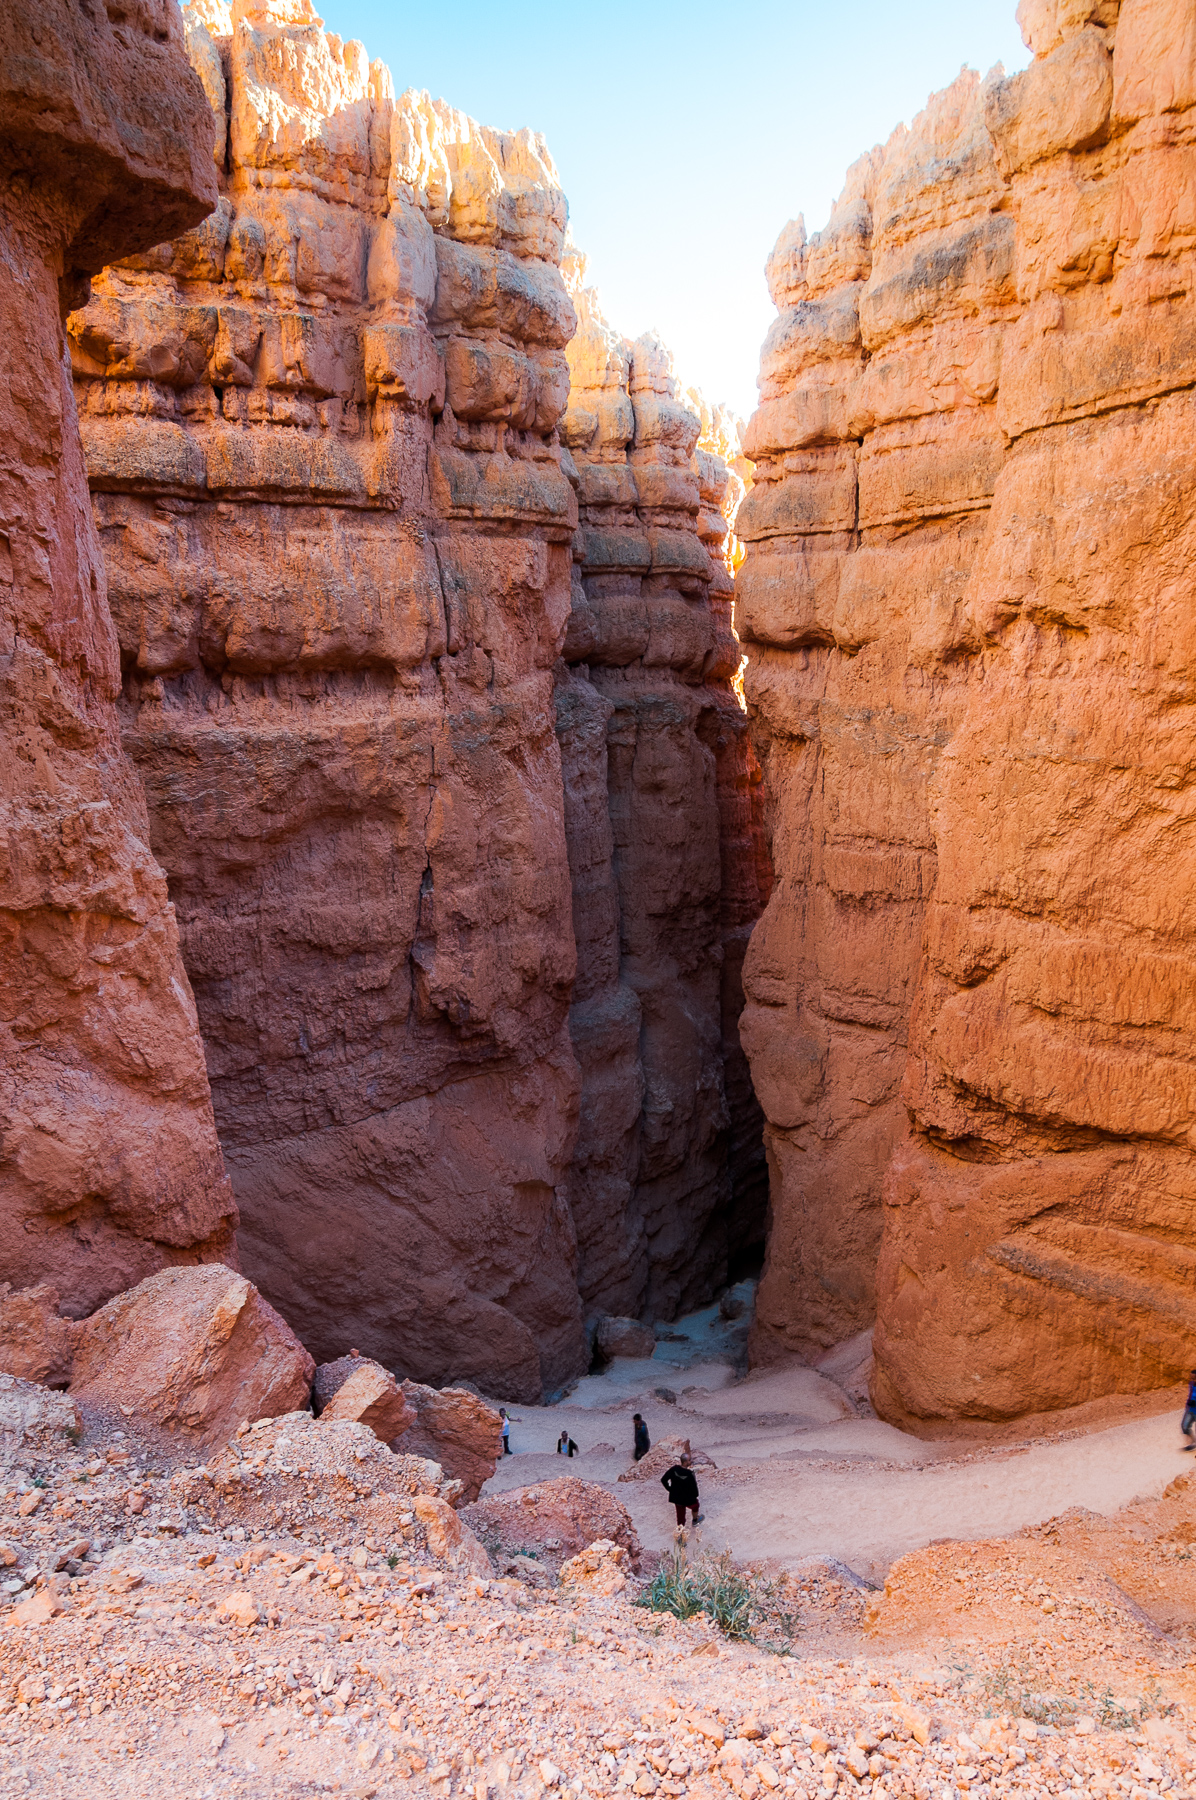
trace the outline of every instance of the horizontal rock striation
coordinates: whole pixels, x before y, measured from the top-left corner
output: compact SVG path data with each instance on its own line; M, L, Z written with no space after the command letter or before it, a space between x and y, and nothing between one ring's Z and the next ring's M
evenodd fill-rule
M580 324L567 352L572 383L561 433L575 464L580 520L575 546L574 593L557 693L578 967L569 1022L582 1076L580 1124L571 1183L583 1300L593 1312L665 1317L710 1294L726 1276L729 1251L763 1238L760 1121L732 1032L742 1002L739 975L747 932L760 910L756 792L745 718L731 684L741 656L732 628L729 523L743 488L716 450L702 445L701 403L682 394L667 351L652 333L630 343L609 327L576 252L567 266ZM716 424L707 410L707 441L712 443Z
M151 0L110 13L49 0L35 7L0 3L0 306L8 349L0 387L0 1276L20 1289L45 1281L73 1317L168 1263L231 1255L235 1208L217 1140L198 1024L162 871L152 854L144 793L118 736L119 657L106 599L105 569L91 514L61 320L105 262L196 224L215 202L211 115L185 54L181 20L170 0Z
M244 1266L322 1359L351 1340L417 1378L485 1380L510 1396L531 1400L584 1363L573 1229L564 1192L578 1082L566 1021L575 962L551 676L567 617L576 505L553 432L569 385L563 350L576 320L559 272L566 204L539 139L491 132L416 93L395 100L386 68L323 30L308 7L238 4L230 20L190 18L190 44L226 133L218 208L193 232L109 269L69 326L86 450L124 670L123 737L143 776L198 1005L221 1140L241 1209Z
M77 393L123 668L122 735L143 777L203 1032L217 1125L239 1206L244 1267L322 1360L347 1341L419 1382L469 1381L512 1399L534 1400L586 1366L585 1308L666 1312L723 1279L730 1242L762 1234L759 1132L746 1070L731 1044L744 937L760 901L719 848L759 842L758 784L731 679L740 658L730 627L725 463L695 446L699 428L654 340L625 356L610 457L570 459L556 427L589 402L570 388L576 306L562 273L566 203L541 139L489 130L414 91L395 99L388 71L289 0L239 0L230 12L189 10L187 43L214 110L219 203L194 231L109 267L69 326ZM734 1131L724 1088L724 1059L737 1084Z
M773 797L778 887L748 955L746 1041L768 1125L776 1223L760 1299L759 1347L825 1345L877 1318L874 1400L889 1418L1005 1417L1165 1383L1192 1360L1191 1218L1196 1185L1186 1092L1192 945L1182 901L1194 852L1186 796L1192 694L1186 603L1193 519L1190 145L1196 99L1190 7L1164 0L1062 6L1025 0L1019 16L1036 57L1022 75L962 78L853 171L827 231L805 243L800 224L781 236L770 270L779 313L762 360L762 403L748 434L758 478L738 525L750 545L738 613L752 652L747 687Z

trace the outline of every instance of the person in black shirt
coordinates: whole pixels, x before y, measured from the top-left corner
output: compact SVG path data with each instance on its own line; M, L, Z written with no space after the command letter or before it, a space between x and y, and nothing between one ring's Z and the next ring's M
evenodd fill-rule
M633 1416L634 1439L633 1444L633 1453L634 1459L637 1463L650 1449L650 1439L647 1426L640 1414L636 1412Z
M670 1499L674 1506L678 1528L685 1526L687 1509L691 1512L693 1525L700 1521L698 1484L692 1469L690 1454L685 1453L677 1464L672 1465L661 1478Z

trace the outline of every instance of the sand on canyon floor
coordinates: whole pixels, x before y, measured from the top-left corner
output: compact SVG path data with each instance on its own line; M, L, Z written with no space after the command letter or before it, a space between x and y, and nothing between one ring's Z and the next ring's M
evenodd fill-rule
M713 1461L716 1469L698 1467L705 1541L738 1557L789 1563L810 1556L837 1558L869 1581L881 1582L894 1559L941 1539L982 1539L1016 1532L1077 1506L1108 1516L1136 1499L1154 1497L1190 1463L1178 1428L1184 1389L1172 1388L1122 1404L1137 1416L1106 1422L1117 1403L1073 1414L1030 1421L1020 1442L1014 1425L996 1444L963 1437L925 1442L874 1417L861 1376L869 1353L868 1334L831 1354L819 1369L792 1362L737 1376L746 1324L724 1321L714 1306L671 1327L650 1359L618 1359L577 1383L565 1398L542 1408L513 1408L512 1454L501 1461L484 1495L569 1472L610 1487L629 1509L646 1549L663 1550L672 1540L675 1518L658 1479L621 1481L631 1459L633 1413L642 1412L654 1440L680 1436ZM578 1446L578 1455L566 1462L554 1449L563 1429Z

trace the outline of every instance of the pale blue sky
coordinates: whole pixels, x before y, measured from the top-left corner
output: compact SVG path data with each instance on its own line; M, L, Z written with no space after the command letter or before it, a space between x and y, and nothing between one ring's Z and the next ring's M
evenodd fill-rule
M837 5L804 0L743 5L612 0L602 6L566 7L537 0L453 0L397 7L392 0L324 0L325 23L345 38L356 37L391 67L397 89L424 87L491 126L514 129L527 125L546 136L569 198L573 231L613 325L630 336L655 326L673 349L680 374L746 415L754 405L759 346L773 314L761 274L765 259L784 222L801 210L810 232L823 225L849 163L920 109L929 93L949 83L966 62L983 73L1000 60L1008 73L1029 61L1014 20L1015 0L859 0Z

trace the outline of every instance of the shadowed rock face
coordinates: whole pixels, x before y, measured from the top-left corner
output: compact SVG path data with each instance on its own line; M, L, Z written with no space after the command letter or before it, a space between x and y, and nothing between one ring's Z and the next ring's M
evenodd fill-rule
M583 1298L593 1310L666 1317L708 1295L726 1278L728 1251L764 1238L759 1124L733 1035L741 1004L739 973L747 931L762 905L755 771L742 712L731 685L741 655L731 627L728 521L737 482L714 447L717 422L707 413L704 446L700 396L682 394L665 347L650 334L630 344L610 328L585 277L585 259L574 255L568 270L581 324L567 351L572 381L562 435L575 459L580 510L573 603L557 692L578 968L569 1023L582 1074L581 1118L571 1184Z
M561 275L565 202L541 139L489 130L416 92L395 99L388 72L289 1L188 13L188 45L214 107L220 204L200 228L109 268L69 325L77 391L124 672L122 734L143 778L200 1014L218 1128L240 1208L244 1267L321 1359L351 1340L386 1366L434 1384L460 1378L529 1401L586 1366L582 1310L611 1281L635 1308L666 1308L718 1281L726 1261L732 1149L746 1171L739 1213L760 1212L749 1089L739 1094L739 1140L731 1147L721 1065L736 983L723 980L721 937L741 945L748 913L720 858L719 811L750 837L753 793L744 725L728 681L738 658L728 629L716 669L708 541L722 549L722 464L706 471L714 511L703 528L692 458L699 421L676 401L658 349L643 350L625 402L647 486L636 530L665 634L658 673L610 664L617 699L588 681L570 710L561 652L575 591L576 472L555 430L568 399L575 307ZM617 906L626 979L596 1030L645 1038L620 1091L582 1102L607 1107L614 1163L631 1154L636 1223L615 1222L614 1265L588 1279L595 1225L577 1126L590 1040L576 1022L590 988L576 981L589 866ZM591 841L576 769L594 761L598 836Z
M199 1007L217 1120L241 1213L244 1266L321 1358L351 1339L390 1365L434 1381L467 1376L529 1400L584 1361L572 1225L563 1189L578 1091L566 1017L575 962L551 675L568 609L575 502L552 433L568 387L563 350L575 321L558 269L566 205L539 139L491 133L417 94L394 100L388 72L295 7L239 6L224 36L190 22L191 50L228 129L218 210L194 233L109 269L69 326L90 470L124 665L123 734L144 779Z
M780 314L764 355L762 401L746 447L767 465L740 519L750 547L739 616L753 649L747 684L774 798L778 889L749 950L745 1041L769 1122L775 1229L760 1297L759 1346L828 1344L877 1314L875 1400L889 1418L1000 1417L1162 1384L1192 1360L1191 1230L1196 1178L1189 1132L1192 838L1187 793L1193 698L1189 590L1193 529L1190 124L1196 99L1188 8L1155 0L1067 7L1027 2L1019 14L1036 60L1011 80L963 78L853 171L828 230L806 244L799 226L782 235L771 269Z
M119 663L67 367L61 317L103 263L196 224L215 205L211 114L184 52L182 22L170 0L141 0L116 12L48 0L36 6L0 4L0 300L7 350L0 414L0 1274L19 1288L48 1280L68 1314L82 1314L164 1264L230 1255L235 1210L215 1132L199 1030L163 875L151 852L144 794L118 732Z

